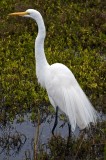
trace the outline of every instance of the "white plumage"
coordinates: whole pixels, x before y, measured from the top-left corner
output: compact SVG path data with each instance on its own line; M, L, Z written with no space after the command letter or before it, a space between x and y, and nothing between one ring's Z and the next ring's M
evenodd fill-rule
M76 127L76 123L80 128L81 129L83 129L88 126L90 122L96 123L96 112L89 101L85 94L80 87L74 76L70 70L65 66L61 64L57 63L52 65L51 65L49 69L50 70L49 77L47 80L46 85L47 83L46 89L51 103L56 109L56 106L59 106L60 110L65 113L68 117L70 122L72 131L74 131Z
M89 126L90 122L96 123L97 116L97 112L96 111L79 85L73 74L65 65L58 63L50 65L48 63L45 56L44 49L44 41L46 34L45 27L43 19L41 15L38 11L31 9L29 9L24 12L12 13L9 15L17 15L27 17L29 17L35 20L38 26L38 33L37 37L35 41L35 49L36 69L36 73L38 80L42 87L44 87L47 91L49 99L53 107L56 109L57 105L60 109L60 110L66 114L70 122L72 131L74 131L76 127L76 125L78 125L80 129L84 129L84 128Z

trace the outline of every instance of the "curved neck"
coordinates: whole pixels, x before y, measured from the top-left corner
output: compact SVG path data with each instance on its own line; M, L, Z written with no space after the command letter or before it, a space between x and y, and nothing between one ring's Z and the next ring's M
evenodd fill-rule
M44 51L44 42L46 34L44 22L41 15L39 14L35 20L36 20L38 27L38 33L37 37L35 41L35 51L36 67L36 73L38 80L38 81L41 85L41 86L45 88L46 87L45 82L45 75L46 75L45 73L47 72L49 64L48 63L46 59L46 57Z
M39 65L40 69L43 64L43 66L47 64L48 64L46 58L44 51L44 42L46 34L46 32L44 22L42 17L39 13L39 15L36 20L38 27L38 33L37 37L35 41L35 52L36 66L38 67Z

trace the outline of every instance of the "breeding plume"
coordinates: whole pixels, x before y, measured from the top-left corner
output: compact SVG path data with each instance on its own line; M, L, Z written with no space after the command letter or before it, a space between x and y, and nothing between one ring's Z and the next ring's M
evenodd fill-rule
M97 114L96 110L95 110L85 94L79 85L72 72L64 65L60 63L56 63L51 65L47 62L44 50L44 42L46 34L46 32L44 22L42 17L40 13L36 10L32 9L29 9L24 12L22 12L12 13L8 15L14 16L18 16L29 17L33 19L37 23L38 27L38 34L35 41L35 49L36 69L36 73L38 81L42 87L46 89L49 99L53 107L55 108L56 112L56 116L54 126L52 130L53 135L54 131L57 124L57 120L58 108L63 112L65 113L69 120L71 127L72 132L74 132L76 125L81 129L83 129L89 126L90 122L95 123L96 123L97 118Z

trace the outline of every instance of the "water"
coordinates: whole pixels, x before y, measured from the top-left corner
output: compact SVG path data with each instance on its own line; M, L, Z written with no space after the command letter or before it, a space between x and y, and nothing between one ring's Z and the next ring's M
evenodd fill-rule
M17 119L15 119L13 123L8 125L5 127L2 126L0 129L0 160L25 160L25 158L30 159L33 157L33 149L34 139L37 127L37 124L32 123L30 119L29 120L30 114L27 114L24 118L25 121L21 123L17 123ZM48 116L44 122L40 124L39 140L39 144L44 146L45 149L46 144L52 135L51 132L54 122L54 117ZM58 124L55 131L55 134L61 134L62 137L67 137L68 135L68 127L66 123L63 128L61 127L60 129L60 127L64 122L59 120ZM75 132L76 135L78 135L78 127Z
M37 125L36 123L32 123L29 117L30 117L30 114L26 114L24 117L24 122L20 123L16 123L18 118L15 119L13 123L6 125L6 127L2 126L0 126L0 160L27 160L25 159L29 160L33 159L33 147L35 135L37 127ZM54 117L49 115L40 125L39 137L39 141L38 144L42 145L44 150L45 148L46 152L50 152L49 151L46 147L46 145L48 141L51 137L52 136L51 131L54 124ZM62 126L60 129L60 127L64 122L61 120L59 120L58 124L55 131L55 135L59 135L59 134L63 137L67 137L68 135L68 127L67 122L62 129ZM79 130L77 127L73 136L77 137L79 134ZM106 116L102 116L102 120L106 120Z

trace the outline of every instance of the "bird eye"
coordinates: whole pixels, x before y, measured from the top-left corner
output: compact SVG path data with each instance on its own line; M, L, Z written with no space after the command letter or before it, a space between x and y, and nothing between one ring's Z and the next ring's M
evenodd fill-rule
M31 13L27 12L28 15L31 15L29 14Z

